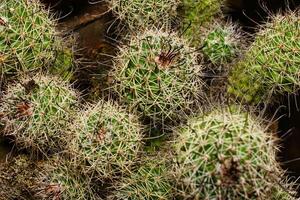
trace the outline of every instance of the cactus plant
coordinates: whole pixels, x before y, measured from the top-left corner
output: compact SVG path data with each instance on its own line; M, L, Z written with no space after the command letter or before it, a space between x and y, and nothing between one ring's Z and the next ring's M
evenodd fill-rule
M138 121L137 117L131 114L128 114L124 109L119 106L115 105L111 102L104 102L102 100L95 105L88 106L86 110L79 118L74 129L76 133L76 137L72 148L78 161L78 164L86 174L91 174L97 177L100 181L104 181L107 179L113 179L116 175L128 170L137 158L142 142L142 127Z
M65 160L61 158L56 156L45 163L43 170L39 174L37 178L37 183L34 195L35 199L47 200L48 199L71 200L94 200L99 199L96 194L93 190L90 177L85 176L73 165L72 161Z
M273 136L265 132L264 129L256 119L243 111L236 107L215 110L210 113L190 119L186 126L179 128L175 131L178 136L174 145L176 156L175 162L176 176L179 190L178 195L185 198L196 199L230 199L234 200L243 199L271 199L281 195L285 192L278 184L281 180L282 176L282 172L278 164L275 160L276 146Z
M170 119L175 120L179 118L179 114L190 109L191 107L202 95L201 89L204 84L201 78L202 72L202 66L197 65L196 59L197 55L194 49L188 47L185 41L176 36L176 34L155 30L147 30L144 33L132 38L129 44L129 47L125 46L121 48L118 56L116 57L114 69L112 76L115 82L114 89L123 101L127 103L131 109L137 108L145 116L156 122L161 124L166 120Z
M294 13L289 14L284 16L280 15L275 16L271 22L266 24L264 28L258 33L254 42L246 54L244 59L237 64L232 70L229 79L229 85L228 92L250 103L256 104L268 101L270 96L273 100L277 95L290 94L294 93L299 89L300 83L300 68L298 67L300 63L298 56L300 52L300 45L298 41L298 36L300 32L299 25L298 14Z
M137 200L141 199L150 200L166 200L173 199L171 193L172 195L172 186L170 180L168 176L168 169L166 159L162 157L150 157L146 158L140 167L135 171L130 174L130 176L124 178L119 182L115 188L115 194L108 199L126 199Z
M142 29L146 27L150 27L153 25L164 25L169 23L176 15L176 10L178 5L180 1L178 0L131 0L124 1L122 0L106 0L110 8L117 16L121 20L125 21L125 22L131 30L138 30Z
M202 51L204 55L212 64L217 65L223 65L228 63L233 60L232 59L236 57L238 53L238 44L239 40L237 31L235 26L231 24L222 25L218 23L216 23L213 27L213 29L208 32L202 43L203 46Z
M213 17L221 13L221 6L223 2L223 0L183 0L182 3L182 10L183 26L184 28L188 28L184 35L187 39L191 40L194 46L198 46L199 45L201 41L200 40L203 28L206 27L212 21Z
M67 83L57 78L37 75L31 79L27 78L9 87L3 97L0 108L0 113L3 113L0 120L4 126L2 131L4 135L12 135L20 148L31 148L32 152L37 152L50 153L54 151L58 151L62 149L68 141L67 132L69 128L70 124L69 124L74 115L74 105L77 99L77 94Z
M48 69L55 64L57 59L73 59L68 54L61 56L63 52L63 48L61 43L61 39L56 34L54 20L49 17L49 12L43 8L41 4L36 0L29 1L25 0L8 0L6 1L0 1L0 8L1 9L0 18L0 74L14 74L22 72L29 72L41 69ZM60 61L62 64L64 61Z

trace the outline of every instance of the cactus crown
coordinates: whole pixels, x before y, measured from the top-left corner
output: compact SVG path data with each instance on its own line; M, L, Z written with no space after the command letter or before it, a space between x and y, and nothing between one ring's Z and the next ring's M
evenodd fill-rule
M285 16L278 15L259 32L254 42L246 54L244 59L238 63L232 71L229 78L230 85L228 91L229 92L251 103L257 104L262 102L266 102L266 98L272 95L281 95L285 93L293 93L297 91L300 85L299 70L300 61L298 57L300 50L300 46L298 39L300 31L299 28L299 21L296 13L291 13Z
M276 183L281 175L281 171L275 160L275 151L274 140L271 136L264 132L263 128L249 115L240 111L236 108L232 108L224 111L215 111L203 116L194 118L189 120L187 125L177 130L178 137L175 144L177 168L178 172L179 186L182 189L180 195L191 198L204 199L268 199L274 192L276 188L280 188Z
M49 151L62 149L67 142L68 142L66 132L68 130L70 121L74 112L73 105L76 102L77 96L74 90L66 83L58 79L52 78L45 76L37 76L31 79L26 79L8 88L7 93L3 96L2 103L0 107L0 111L5 114L1 120L5 124L4 133L8 135L13 135L20 146L32 148L46 153Z
M152 24L159 25L165 25L169 23L176 15L176 10L178 5L180 1L178 0L146 0L148 1L140 0L129 0L125 1L121 0L107 0L110 7L117 15L121 20L124 20L131 30L143 29L146 27L150 27L154 25Z
M72 60L72 56L58 56L58 54L62 54L61 39L57 37L54 20L49 17L49 12L43 8L43 6L36 0L29 1L25 0L9 0L5 1L0 1L0 8L1 9L0 18L0 74L13 74L21 72L28 72L35 71L42 68L48 68L53 66L57 59L67 59ZM60 61L57 63L61 63L64 61Z
M174 119L178 118L178 113L190 109L191 105L198 99L201 94L201 87L203 83L200 77L201 73L201 66L196 64L196 60L197 54L193 53L194 49L189 48L186 43L174 34L157 31L148 30L143 34L133 38L130 42L129 47L122 47L120 53L116 59L115 68L112 75L116 83L114 89L125 102L129 104L131 108L136 108L146 116L159 123L167 119Z
M76 129L76 134L75 149L77 150L76 154L81 162L80 165L83 165L84 170L88 173L96 173L100 178L113 178L115 174L121 173L128 170L131 165L135 162L141 146L142 132L142 127L135 116L127 113L124 109L110 102L101 101L93 106L89 107L79 119L78 124L80 125L74 129Z

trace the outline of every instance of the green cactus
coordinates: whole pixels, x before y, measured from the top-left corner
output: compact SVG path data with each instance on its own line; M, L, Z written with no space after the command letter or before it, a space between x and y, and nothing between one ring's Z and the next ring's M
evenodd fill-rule
M190 26L184 34L187 39L191 40L194 46L198 46L200 43L200 39L202 34L203 28L208 26L208 25L212 20L215 16L221 13L221 6L223 2L223 0L183 0L182 3L182 9L183 27L186 28Z
M300 61L299 57L300 49L300 44L298 41L298 37L300 33L299 24L299 17L294 13L290 13L289 15L283 16L279 15L274 17L273 21L266 24L264 28L258 33L254 42L246 54L244 59L237 64L232 70L229 79L229 85L228 92L250 103L256 104L268 101L271 96L273 100L278 95L295 93L299 89L300 83L300 67L299 69Z
M72 148L78 161L78 165L81 166L86 174L92 174L97 177L101 182L107 179L111 179L115 176L128 170L132 164L134 164L142 144L142 128L136 116L129 114L122 108L109 102L100 101L98 104L89 106L85 112L81 115L79 117L74 128L76 133L76 138Z
M238 52L238 33L236 32L236 28L233 25L229 24L224 25L218 24L216 24L212 30L208 32L203 42L203 46L202 51L204 55L212 64L217 65L223 65L230 62L231 60L237 56Z
M204 84L201 78L202 72L202 67L196 64L197 55L194 49L189 48L185 41L179 38L175 34L154 30L149 30L144 33L131 39L129 45L121 48L120 52L115 61L114 70L112 76L115 82L114 89L123 101L129 105L131 109L137 108L145 116L157 123L161 124L166 120L177 120L184 111L188 111L191 107L202 95L202 87Z
M16 199L25 200L31 200L32 193L34 192L33 189L36 185L36 177L40 169L37 164L29 160L28 156L22 155L14 157L9 157L5 163L0 163L0 199L11 200Z
M68 142L67 132L70 125L70 121L74 116L74 105L77 101L77 94L67 83L53 77L41 76L37 76L30 79L26 79L10 86L4 95L0 107L0 113L3 113L0 120L4 126L2 131L4 135L12 135L20 148L30 148L34 153L37 152L49 153L61 150Z
M211 113L193 118L189 120L187 125L178 129L175 133L178 137L175 144L176 162L175 168L179 191L179 196L190 199L225 199L238 200L242 199L249 200L259 199L263 200L267 199L271 199L281 195L288 196L283 194L284 190L278 184L281 180L283 174L279 165L275 160L276 147L274 138L269 134L265 132L263 128L255 118L235 107L212 111Z
M169 23L176 15L176 10L178 5L180 1L178 0L146 0L148 1L142 0L125 0L127 1L119 0L106 0L110 8L117 16L117 17L125 22L131 30L138 30L143 29L146 27L151 27L154 25L165 25Z
M171 193L172 195L172 186L170 180L168 176L168 170L166 159L162 157L155 157L146 158L146 160L142 164L136 171L131 173L129 177L124 177L118 184L115 188L116 192L108 199L123 199L138 200L142 199L147 200L166 200L173 199Z
M25 0L8 0L0 2L0 11L1 9L0 18L0 74L7 74L26 73L43 69L49 69L57 62L66 64L64 60L58 61L56 59L65 59L70 60L73 58L66 54L63 56L60 55L64 52L61 42L62 39L57 36L54 20L49 17L49 12L43 8L43 6L36 0L29 1Z
M39 174L37 181L36 191L33 196L37 199L42 200L54 199L65 200L92 200L101 199L97 195L93 190L91 182L91 178L84 175L76 168L74 166L72 162L63 159L58 157L54 157L45 163L43 170Z

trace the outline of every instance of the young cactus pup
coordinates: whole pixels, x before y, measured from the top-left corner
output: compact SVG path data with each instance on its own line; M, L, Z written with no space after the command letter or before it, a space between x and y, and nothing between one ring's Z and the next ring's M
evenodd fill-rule
M72 60L72 55L66 54L64 53L60 38L56 35L54 19L49 18L49 12L45 10L37 0L27 1L29 0L2 0L0 3L0 11L1 9L0 18L0 74L14 74L23 72L26 73L38 70L44 68L48 69L60 59ZM66 61L60 61L57 63L66 63ZM65 54L64 57L60 54Z
M280 15L274 17L272 22L266 24L264 28L258 33L254 42L246 54L244 59L235 66L231 72L229 79L229 85L228 92L250 103L257 104L269 101L273 101L277 94L278 95L292 94L298 92L300 85L300 67L299 69L300 61L299 57L300 49L300 44L298 38L299 34L300 34L298 13L290 13L284 16Z
M229 63L238 55L239 43L240 41L239 34L236 27L230 23L226 24L215 23L206 35L202 43L203 47L202 52L208 61L209 60L213 65L217 66L221 66Z
M178 181L179 196L188 199L210 199L253 200L278 199L277 196L289 196L279 183L282 176L282 172L275 160L275 154L276 148L273 136L267 133L257 120L235 107L216 110L208 114L190 119L187 125L180 128L176 131L177 138L175 144L176 160L175 165L176 177Z
M89 106L85 112L80 115L75 127L76 137L73 148L78 161L78 165L88 174L92 174L101 181L105 181L107 179L113 179L118 174L125 172L130 169L131 165L135 163L142 144L142 128L136 116L129 114L122 108L109 102L100 101L98 104Z
M68 142L68 138L67 133L70 125L70 121L74 115L74 106L77 101L77 94L67 83L54 77L41 76L37 76L30 79L25 79L9 87L6 93L1 99L0 110L3 114L0 119L0 123L4 126L2 131L4 135L11 135L14 137L18 147L23 148L29 148L33 151L39 151L45 153L49 153L62 150Z
M155 122L161 124L168 120L175 120L181 117L183 113L190 110L193 105L199 100L202 95L202 87L204 84L200 76L202 75L202 66L197 65L196 59L197 55L194 49L189 48L187 44L174 33L168 33L156 30L148 30L142 34L132 38L128 46L121 47L120 52L115 61L115 67L112 75L115 81L114 89L119 95L121 99L129 105L131 109L137 108L145 116Z
M172 186L170 180L168 176L168 170L166 158L158 157L151 157L147 158L137 170L131 173L128 177L124 177L117 185L115 188L115 194L108 199L125 199L138 200L142 199L149 200L157 200L155 199L166 200L172 199Z
M116 14L118 18L126 23L131 30L138 30L143 29L146 27L151 27L154 25L164 25L169 24L170 21L176 17L176 10L178 5L180 1L178 0L146 0L148 1L142 0L106 0L111 10Z

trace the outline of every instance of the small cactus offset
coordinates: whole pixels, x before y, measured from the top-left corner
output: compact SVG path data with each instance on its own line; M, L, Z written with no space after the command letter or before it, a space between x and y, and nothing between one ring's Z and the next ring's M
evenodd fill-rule
M200 43L201 33L204 29L203 28L205 27L212 21L213 17L221 13L221 6L223 2L223 0L183 0L182 3L182 7L183 27L188 29L187 30L184 35L187 39L191 40L194 46L198 46Z
M238 34L234 25L228 24L223 25L216 23L213 27L213 29L208 32L202 43L203 46L202 51L207 60L209 60L212 64L217 65L222 65L226 64L230 62L237 56L239 47L239 41Z
M125 199L138 200L142 199L147 200L167 200L172 199L172 186L170 180L168 176L168 171L167 162L165 158L160 157L151 157L147 158L137 170L131 173L129 177L126 177L121 180L115 188L115 194L108 199Z
M68 140L67 133L72 119L74 115L74 105L77 101L77 94L67 83L53 77L41 76L37 75L31 79L25 79L9 87L6 93L1 100L0 112L4 114L0 116L0 123L3 126L1 131L5 135L11 135L14 137L18 147L23 148L29 148L35 152L39 151L45 153L61 150L69 142Z
M55 24L53 19L49 18L49 12L36 0L29 1L27 0L6 0L0 2L0 23L0 74L14 74L22 72L26 73L42 69L48 69L55 64L57 59L72 59L72 56L67 56L67 54L63 57L60 55L63 53L61 44L60 43L61 39L57 35L55 28ZM62 64L64 61L60 61Z
M271 199L280 196L290 196L280 187L279 183L283 173L275 160L275 153L277 148L275 145L274 138L269 134L265 132L258 122L248 114L243 112L236 107L232 107L222 110L215 110L208 114L190 119L187 125L178 129L176 132L177 137L175 145L176 159L175 172L178 182L179 196L188 199L228 199L235 200L246 199L244 200Z
M197 65L196 59L197 55L194 49L188 47L184 40L177 37L176 34L164 32L156 30L149 30L142 34L132 38L128 47L125 46L120 49L120 52L115 61L115 66L112 76L115 81L114 89L119 95L121 99L129 105L131 109L137 108L143 115L149 118L156 123L161 124L166 120L175 120L181 117L179 115L191 109L191 106L202 97L202 87L204 84L201 78L202 72L202 66Z
M136 116L129 114L122 108L110 102L101 101L95 105L91 105L79 118L75 128L76 136L72 149L74 149L78 162L78 166L81 166L85 174L92 174L97 177L100 181L104 181L107 179L113 179L115 175L125 172L135 163L138 154L142 145L142 128Z
M298 38L300 33L299 24L299 18L297 13L291 13L284 16L279 15L274 17L272 21L266 25L258 34L254 42L246 54L244 59L237 64L232 70L229 79L229 85L228 92L250 103L256 104L268 101L270 102L270 96L273 101L275 96L288 93L291 94L299 90L300 84L300 67L299 69L300 61L299 57L300 51L300 45Z
M55 200L94 200L99 199L96 194L93 190L91 182L91 178L83 175L81 173L70 161L62 160L62 158L56 157L51 159L44 164L43 169L39 174L39 175L36 179L37 184L36 185L35 192L33 195L35 199L46 200L52 199Z
M138 30L143 29L147 27L151 27L154 25L164 25L169 24L170 21L176 17L176 10L178 5L180 1L178 0L146 0L148 1L142 0L106 0L111 10L116 14L119 19L124 21L128 26L132 30Z

